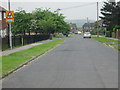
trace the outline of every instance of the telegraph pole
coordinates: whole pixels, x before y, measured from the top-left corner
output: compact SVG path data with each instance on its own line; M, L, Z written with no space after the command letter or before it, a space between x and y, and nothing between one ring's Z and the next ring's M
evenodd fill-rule
M98 5L98 1L97 4L97 37L99 37L99 22L98 24L99 16L99 12Z
M10 47L12 50L12 36L11 27L11 23L10 22L8 23L9 27L9 35ZM8 0L8 9L10 12L10 0Z
M90 31L90 26L88 17L87 16L87 21L88 27L88 31Z

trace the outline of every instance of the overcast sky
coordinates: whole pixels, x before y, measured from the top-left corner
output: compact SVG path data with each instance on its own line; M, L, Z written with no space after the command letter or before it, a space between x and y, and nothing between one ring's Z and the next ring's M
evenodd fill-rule
M14 11L20 7L21 7L28 12L30 12L34 10L36 8L51 8L51 11L54 11L59 8L61 9L61 13L65 14L63 15L66 16L66 19L86 19L87 17L92 20L96 20L96 12L97 6L96 2L98 1L99 3L99 15L101 15L100 12L101 7L102 9L103 4L103 0L93 0L89 0L89 3L88 0L11 0L11 10L15 10ZM4 2L2 2L2 6L6 8L7 10L7 1L9 0L4 0ZM70 8L73 7L75 8ZM80 7L77 7L78 6Z

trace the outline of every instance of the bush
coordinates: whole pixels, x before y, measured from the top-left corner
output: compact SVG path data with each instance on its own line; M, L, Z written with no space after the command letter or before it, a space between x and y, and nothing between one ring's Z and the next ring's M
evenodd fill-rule
M57 33L53 35L55 36L53 37L58 38L63 38L64 37L62 33Z
M94 31L91 31L92 36L93 35L97 35L97 31L96 30L92 30Z
M120 26L118 25L116 25L113 29L113 30L115 33L117 29L120 30Z
M105 31L106 30L102 29L100 30L99 31L100 36L101 35L105 35Z
M106 37L111 37L111 32L110 31L106 31Z

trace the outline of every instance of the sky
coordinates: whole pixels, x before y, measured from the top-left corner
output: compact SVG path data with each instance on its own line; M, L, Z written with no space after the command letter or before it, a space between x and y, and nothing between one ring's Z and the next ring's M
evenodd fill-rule
M93 0L89 0L89 3L88 0L11 0L11 10L17 11L16 10L16 9L21 8L22 8L28 12L32 12L35 8L44 8L42 9L48 8L52 8L49 10L54 11L59 8L60 9L61 9L60 13L64 14L65 17L66 15L66 19L73 19L71 20L80 19L86 19L88 16L88 19L92 20L96 20L97 16L97 6L96 2L98 1L99 3L99 14L101 17L100 9L102 8L103 4L103 0ZM7 1L9 0L3 0L5 1L0 4L2 4L1 6L5 7L7 10Z

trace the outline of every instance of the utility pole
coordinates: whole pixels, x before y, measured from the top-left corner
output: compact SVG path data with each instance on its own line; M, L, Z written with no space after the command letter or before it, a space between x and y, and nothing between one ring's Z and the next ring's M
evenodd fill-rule
M97 37L99 37L99 22L98 24L99 16L99 12L98 5L98 1L97 4Z
M88 22L88 16L87 18L87 24Z
M12 50L12 36L11 27L11 23L10 22L8 23L9 27L9 35L10 47ZM8 0L8 9L10 12L10 0Z
M88 17L87 16L87 21L88 27L88 31L90 31L90 25Z

